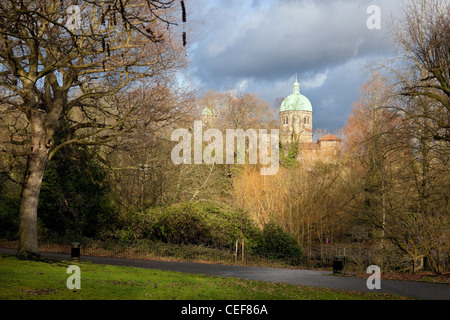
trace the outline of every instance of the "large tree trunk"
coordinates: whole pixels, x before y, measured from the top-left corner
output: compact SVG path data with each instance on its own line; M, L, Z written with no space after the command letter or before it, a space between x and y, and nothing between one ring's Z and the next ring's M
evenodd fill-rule
M37 116L31 121L32 127L32 139L28 156L21 197L19 229L19 244L18 255L27 257L32 256L39 256L38 244L37 221L37 213L39 197L42 181L48 158L50 146L46 137L44 126Z

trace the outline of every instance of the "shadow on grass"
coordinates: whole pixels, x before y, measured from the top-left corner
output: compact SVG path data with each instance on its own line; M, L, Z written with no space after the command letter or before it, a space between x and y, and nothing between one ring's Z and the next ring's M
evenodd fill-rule
M2 258L9 258L14 257L22 261L30 261L46 263L46 264L64 267L66 267L72 264L74 264L70 261L60 260L45 258L44 258L39 255L23 255L15 254L17 255L4 254L0 254L1 259Z

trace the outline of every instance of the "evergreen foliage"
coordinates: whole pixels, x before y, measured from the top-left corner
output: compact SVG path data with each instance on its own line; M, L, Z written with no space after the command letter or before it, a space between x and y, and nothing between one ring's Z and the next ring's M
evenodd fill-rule
M49 163L46 170L42 186L38 215L41 227L51 234L76 238L83 236L88 237L95 237L102 229L111 227L114 222L116 211L112 203L108 198L110 186L106 179L108 174L85 149L77 147L68 147L61 150Z
M264 256L270 259L281 260L285 260L290 262L295 265L299 264L303 255L303 251L295 238L291 235L283 231L283 230L280 226L273 222L269 222L264 227L261 233L257 237L255 248L253 250L254 253Z

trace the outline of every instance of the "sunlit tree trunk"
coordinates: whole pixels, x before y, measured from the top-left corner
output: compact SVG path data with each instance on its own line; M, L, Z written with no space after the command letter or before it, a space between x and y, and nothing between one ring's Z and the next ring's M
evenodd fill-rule
M27 166L24 179L22 192L21 196L19 234L19 255L38 255L38 237L36 220L37 222L37 211L40 191L45 169L48 159L48 153L49 149L44 145L42 139L36 138L32 145L31 144L27 162Z

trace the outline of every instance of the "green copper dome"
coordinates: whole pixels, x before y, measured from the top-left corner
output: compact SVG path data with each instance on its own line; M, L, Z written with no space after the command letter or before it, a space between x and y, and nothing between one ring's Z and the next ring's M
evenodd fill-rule
M205 116L215 116L215 112L212 108L206 107L205 107L202 112L202 115Z
M293 86L293 94L290 95L284 99L280 107L280 112L287 111L308 111L312 112L312 106L310 102L305 96L300 94L299 89L299 84L296 78L296 80Z

